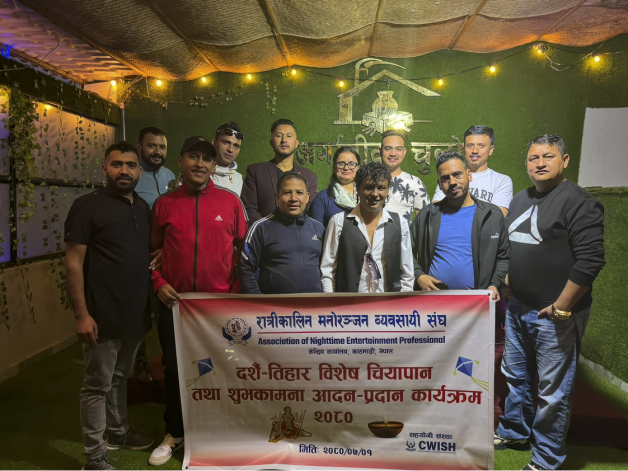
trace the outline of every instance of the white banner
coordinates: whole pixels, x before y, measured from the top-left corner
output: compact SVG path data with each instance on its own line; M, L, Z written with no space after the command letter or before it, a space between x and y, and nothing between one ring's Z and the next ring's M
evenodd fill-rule
M185 294L174 310L177 353L185 431L185 457L182 469L315 469L319 468L372 469L493 469L493 421L494 307L489 291L449 291L444 293L349 294L268 296Z

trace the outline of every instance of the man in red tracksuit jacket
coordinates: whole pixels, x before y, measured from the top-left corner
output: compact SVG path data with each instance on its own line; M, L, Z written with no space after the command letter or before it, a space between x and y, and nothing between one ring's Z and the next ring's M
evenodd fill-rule
M178 159L178 165L182 168L183 183L179 188L158 198L153 207L151 246L153 250L162 249L162 267L152 272L153 289L160 300L158 324L158 332L163 353L162 360L165 368L166 410L164 416L166 424L166 436L162 444L153 451L149 459L149 464L157 466L167 462L175 451L183 445L184 431L179 387L172 307L180 298L179 293L192 292L226 293L236 291L236 248L240 247L247 230L247 220L243 205L237 195L229 190L217 188L210 178L216 167L216 151L209 141L202 137L196 136L186 139Z

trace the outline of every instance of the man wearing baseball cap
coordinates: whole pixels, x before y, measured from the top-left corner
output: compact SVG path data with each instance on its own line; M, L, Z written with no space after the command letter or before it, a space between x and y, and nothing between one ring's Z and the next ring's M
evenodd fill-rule
M166 463L175 451L183 446L184 438L183 422L180 396L172 308L180 299L180 293L191 292L226 293L234 291L236 257L235 248L241 245L247 230L247 218L241 201L233 192L216 187L210 177L216 169L216 151L211 142L200 136L193 136L185 140L178 159L178 164L182 172L182 185L175 190L158 198L153 207L151 242L152 250L162 249L162 267L152 271L152 285L160 302L159 309L158 332L163 353L162 362L165 366L166 410L164 416L166 424L166 435L164 441L150 455L149 464L157 466Z

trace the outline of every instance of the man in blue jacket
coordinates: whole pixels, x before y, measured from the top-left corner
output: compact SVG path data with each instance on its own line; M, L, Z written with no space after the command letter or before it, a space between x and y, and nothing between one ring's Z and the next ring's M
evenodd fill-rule
M324 236L324 226L319 222L309 217L304 213L310 196L307 190L308 182L304 176L296 173L285 173L278 179L276 198L277 208L270 215L255 222L247 232L238 269L239 281L243 292L249 294L269 294L314 293L322 292L320 265Z

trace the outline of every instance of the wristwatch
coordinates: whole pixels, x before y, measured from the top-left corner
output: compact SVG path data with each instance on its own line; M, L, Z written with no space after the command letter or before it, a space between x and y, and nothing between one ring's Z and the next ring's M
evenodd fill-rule
M555 307L553 303L551 306L552 307L552 311L555 317L559 320L568 320L571 316L571 311L563 311L556 308Z

